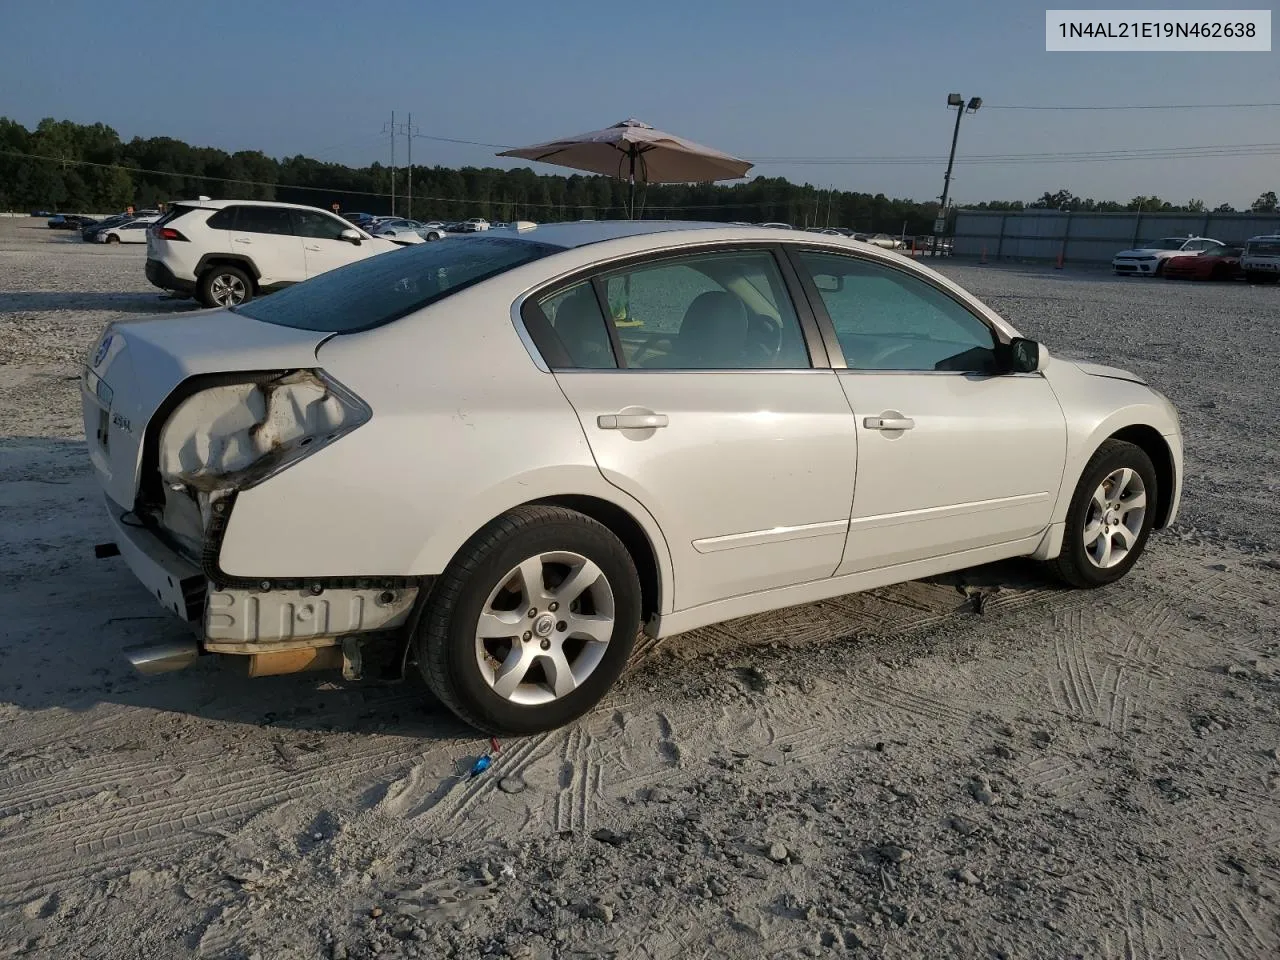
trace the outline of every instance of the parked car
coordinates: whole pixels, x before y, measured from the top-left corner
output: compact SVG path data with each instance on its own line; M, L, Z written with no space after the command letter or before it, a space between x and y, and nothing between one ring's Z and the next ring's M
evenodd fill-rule
M276 202L202 199L172 203L167 213L153 224L147 236L146 278L154 285L181 295L194 296L207 306L232 306L364 258L402 248L388 239L374 237L328 211L313 207Z
M792 230L796 229L792 225L780 222L766 222L759 225L762 227L772 229Z
M865 242L886 249L897 249L903 247L904 245L901 239L884 233L877 233L866 238Z
M56 214L48 220L47 225L50 229L79 230L86 226L94 225L97 221L93 218L81 215L65 214Z
M1056 358L960 286L914 261L845 239L665 221L552 224L405 248L329 272L281 293L229 309L110 323L90 355L81 390L88 447L116 547L145 588L197 632L190 642L132 651L134 665L150 671L180 667L202 653L250 656L250 675L343 665L351 677L376 658L414 663L438 698L465 720L492 734L527 734L564 725L595 706L622 672L639 629L660 638L704 625L1021 555L1041 560L1071 586L1090 588L1117 581L1139 560L1151 531L1175 520L1182 486L1182 440L1176 409L1136 375L1116 368ZM209 209L190 209L156 230L203 230ZM602 306L643 323L614 329ZM256 224L266 206L235 203Z
M128 214L119 214L111 216L87 226L83 227L80 232L81 239L85 241L93 241L98 233L102 230L115 225L127 222L134 217Z
M1165 259L1162 274L1165 278L1176 279L1224 280L1236 279L1244 275L1239 261L1244 247L1236 246L1220 246L1192 255L1181 255Z
M353 212L351 213L341 214L341 217L350 223L362 229L367 229L368 224L377 218L372 214L361 212Z
M472 218L462 221L459 225L459 232L480 232L488 230L490 226L489 222L482 218Z
M402 244L414 244L423 242L424 238L421 234L424 225L417 221L403 218L389 218L375 222L368 228L368 232L375 237L381 237Z
M1247 242L1241 256L1241 269L1248 282L1273 284L1280 281L1280 235L1264 235L1250 238Z
M442 240L448 235L443 224L437 222L422 224L417 234L425 241L432 242Z
M148 242L148 229L159 217L134 217L120 223L113 224L98 232L93 238L95 242L112 244L119 243L132 243L143 244Z
M1224 245L1219 241L1208 238L1188 236L1184 237L1168 237L1118 252L1112 260L1113 271L1118 275L1161 276L1168 260L1179 255L1193 256Z

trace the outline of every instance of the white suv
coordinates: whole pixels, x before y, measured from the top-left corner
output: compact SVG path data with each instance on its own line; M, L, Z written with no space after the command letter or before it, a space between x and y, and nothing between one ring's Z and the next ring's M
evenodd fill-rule
M1280 283L1280 234L1253 236L1247 242L1242 254L1240 264L1248 283Z
M376 254L401 249L397 243L374 237L329 212L313 207L275 202L203 199L177 202L148 231L147 279L157 287L199 299L206 306L235 306L254 297Z

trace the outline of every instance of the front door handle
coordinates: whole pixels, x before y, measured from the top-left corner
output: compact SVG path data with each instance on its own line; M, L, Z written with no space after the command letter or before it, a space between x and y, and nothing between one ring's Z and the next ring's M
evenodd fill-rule
M915 424L914 419L905 417L892 418L884 417L866 417L863 422L865 428L884 431L899 431L912 429Z
M655 413L647 413L643 414L624 414L602 415L598 416L597 423L599 428L608 430L617 429L646 429L664 427L668 426L669 420L667 415Z
M234 242L247 245L252 243L252 241L248 239L236 238Z
M305 250L313 252L320 252L321 248L318 246L306 246Z

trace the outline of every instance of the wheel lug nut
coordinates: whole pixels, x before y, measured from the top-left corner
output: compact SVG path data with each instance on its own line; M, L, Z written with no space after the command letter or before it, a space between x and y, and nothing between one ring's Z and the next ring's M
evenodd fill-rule
M567 629L567 625L565 621L561 620L556 625L557 630L562 632Z
M527 641L531 640L532 636L532 632L525 632L523 635L523 640L527 642Z
M553 602L549 604L548 609L553 612L557 611L559 606L557 602Z
M528 615L531 619L537 616L538 612L537 608L533 607L529 608Z
M549 650L551 645L550 640L546 639L541 641L540 646L543 651Z

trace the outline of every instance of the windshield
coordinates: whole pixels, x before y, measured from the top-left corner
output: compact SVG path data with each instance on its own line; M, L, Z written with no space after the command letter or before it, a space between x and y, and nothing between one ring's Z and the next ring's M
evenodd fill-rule
M1186 238L1165 238L1140 245L1141 248L1159 250L1180 250L1186 242Z
M1259 256L1280 257L1280 239L1273 239L1275 240L1250 241L1247 246L1247 254L1254 256Z
M472 285L555 252L562 248L513 238L455 238L443 243L422 244L372 256L232 309L253 319L288 327L326 332L349 333L384 325Z

